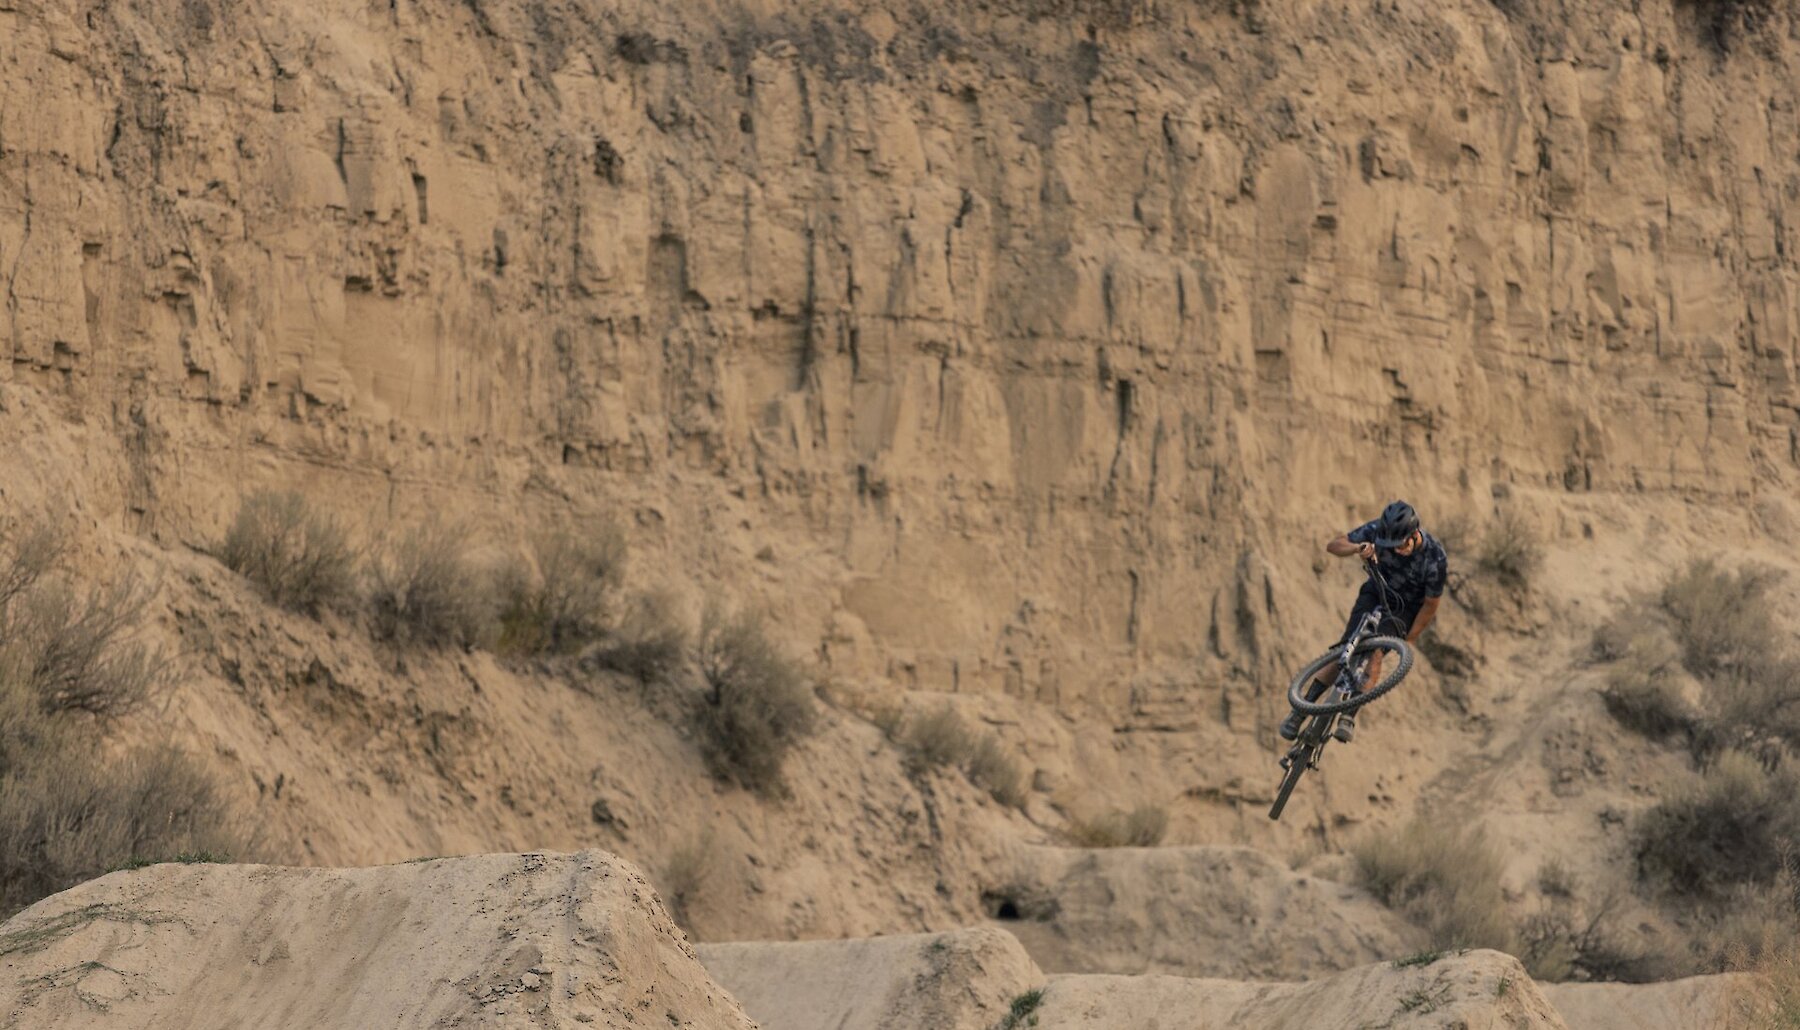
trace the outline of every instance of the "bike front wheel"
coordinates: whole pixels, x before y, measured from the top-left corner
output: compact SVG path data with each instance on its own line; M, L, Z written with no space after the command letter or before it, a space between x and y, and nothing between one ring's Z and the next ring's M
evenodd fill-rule
M1291 683L1288 697L1293 708L1309 716L1354 710L1391 690L1410 672L1414 662L1414 653L1408 642L1396 637L1378 636L1366 638L1356 645L1353 655L1358 656L1381 652L1398 656L1397 665L1379 684L1352 697L1335 701L1308 701L1305 695L1307 687L1316 675L1339 658L1341 649L1335 648L1308 664Z
M1298 755L1292 757L1269 813L1270 820L1278 820L1289 798L1308 764L1309 755L1303 751Z

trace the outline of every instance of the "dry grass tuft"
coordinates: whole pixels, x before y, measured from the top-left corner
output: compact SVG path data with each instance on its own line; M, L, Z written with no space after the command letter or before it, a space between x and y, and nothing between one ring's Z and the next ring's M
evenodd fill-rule
M1064 831L1070 841L1077 846L1091 848L1135 847L1151 847L1161 843L1166 832L1168 820L1167 811L1161 805L1147 804L1136 807L1129 812L1119 811L1111 812L1092 819L1074 819Z
M471 646L479 640L490 615L489 585L470 559L471 531L462 524L434 520L404 531L376 552L370 566L372 627L376 637L403 645L434 647Z
M782 765L789 751L813 728L817 715L812 688L802 670L778 650L768 638L760 620L750 615L727 618L715 610L706 613L696 648L696 658L706 689L696 709L696 723L705 756L715 775L733 780L757 792L774 793L782 789Z
M218 553L223 564L258 584L275 604L297 611L316 614L321 610L350 608L356 596L355 555L341 526L329 516L313 510L299 493L260 491L245 497Z
M1353 850L1362 884L1387 905L1427 931L1435 948L1491 948L1511 952L1515 943L1500 885L1501 860L1480 829L1460 830L1418 819L1398 831L1370 835Z

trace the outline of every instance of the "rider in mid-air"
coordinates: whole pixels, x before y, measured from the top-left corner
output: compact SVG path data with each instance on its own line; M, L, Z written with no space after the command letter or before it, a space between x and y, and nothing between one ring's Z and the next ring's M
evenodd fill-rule
M1415 643L1435 617L1447 579L1447 555L1439 540L1422 530L1418 515L1408 503L1398 499L1387 506L1381 516L1331 540L1324 549L1334 557L1358 557L1373 564L1379 576L1366 579L1358 595L1339 646L1349 639L1366 615L1378 605L1384 610L1376 635L1403 636L1408 643ZM1339 665L1335 662L1325 667L1314 679L1307 692L1308 700L1315 700L1337 677ZM1280 724L1279 733L1286 740L1297 738L1304 716L1296 709ZM1353 738L1355 710L1338 716L1335 739L1347 743ZM1365 682L1378 682L1384 653L1378 650L1372 656Z

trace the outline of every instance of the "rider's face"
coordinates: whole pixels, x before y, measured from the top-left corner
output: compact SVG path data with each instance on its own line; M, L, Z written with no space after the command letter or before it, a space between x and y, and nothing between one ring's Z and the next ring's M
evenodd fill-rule
M1421 538L1421 532L1416 531L1394 549L1399 556L1408 556L1415 550L1419 543Z

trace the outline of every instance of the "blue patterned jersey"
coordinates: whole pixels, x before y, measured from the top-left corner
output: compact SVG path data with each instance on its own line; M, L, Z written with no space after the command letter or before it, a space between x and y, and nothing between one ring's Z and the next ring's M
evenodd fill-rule
M1387 589L1400 600L1400 607L1405 610L1415 610L1428 598L1440 597L1445 589L1448 569L1447 554L1441 543L1429 533L1423 533L1423 539L1410 555L1402 556L1391 550L1381 550L1376 567L1386 581ZM1373 542L1379 535L1379 519L1364 523L1346 535L1352 543Z

